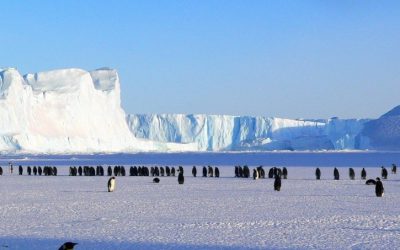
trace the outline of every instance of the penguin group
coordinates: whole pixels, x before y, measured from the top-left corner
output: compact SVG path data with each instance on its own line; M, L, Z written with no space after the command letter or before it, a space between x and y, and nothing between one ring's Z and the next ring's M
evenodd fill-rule
M202 171L202 177L212 177L219 178L220 176L220 172L218 167L213 168L212 166L203 166ZM197 176L197 170L196 166L193 166L192 171L192 176L195 177Z
M366 180L367 172L364 167L363 169L362 167L361 174L361 179L366 181L365 184L368 185L374 185L375 187L375 193L377 197L382 197L384 193L384 189L383 184L380 178L378 177L375 179L370 179ZM388 173L387 169L383 166L381 166L381 178L384 180L388 178ZM338 180L340 179L340 175L339 170L335 167L333 172L333 176L334 180ZM355 180L355 176L356 176L355 172L353 168L349 168L349 179L351 180ZM318 168L316 168L315 173L316 179L320 181L321 175L321 170ZM392 164L391 172L392 174L396 174L397 170L397 166L394 164Z
M32 166L27 166L26 169L26 174L30 176L31 175L37 175L42 176L40 175L49 176L57 176L58 171L57 167L53 166L36 166L30 167ZM24 175L24 167L21 165L19 165L18 168L18 175ZM0 175L4 174L3 173L3 169L4 168L0 167Z

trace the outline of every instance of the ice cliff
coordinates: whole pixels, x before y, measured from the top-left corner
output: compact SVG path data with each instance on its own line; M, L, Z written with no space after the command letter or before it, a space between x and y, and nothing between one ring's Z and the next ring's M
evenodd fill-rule
M170 150L174 145L163 144L137 139L132 135L125 121L125 113L120 104L120 85L118 75L115 70L104 68L89 72L79 69L64 69L32 74L22 76L15 68L0 69L0 152L46 153L77 153L112 152Z
M376 120L360 119L340 119L336 118L315 120L289 119L261 117L213 115L154 114L150 115L126 115L121 106L119 77L114 69L103 68L89 72L81 69L64 69L25 75L23 76L14 68L0 69L0 152L35 153L74 153L155 151L159 152L178 151L193 151L306 150L400 149L398 142L400 138L400 106Z
M356 149L356 138L362 129L364 123L369 120L359 120L355 119L343 120L334 118L326 120L300 120L260 117L216 115L194 115L172 114L162 114L160 115L128 115L127 121L132 132L135 137L148 139L161 142L171 142L196 145L196 150L203 151L217 151L264 150L333 150Z

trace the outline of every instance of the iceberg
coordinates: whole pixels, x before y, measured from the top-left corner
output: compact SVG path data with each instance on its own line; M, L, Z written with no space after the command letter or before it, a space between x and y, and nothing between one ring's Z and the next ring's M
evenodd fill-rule
M318 151L331 150L399 150L400 105L378 119L340 119L335 117L330 119L290 119L271 117L261 117L199 114L126 114L121 105L121 90L117 70L105 68L90 71L74 68L22 75L14 68L0 69L0 152L56 154L75 153L163 152L210 151L264 151L287 150L291 151L308 150Z

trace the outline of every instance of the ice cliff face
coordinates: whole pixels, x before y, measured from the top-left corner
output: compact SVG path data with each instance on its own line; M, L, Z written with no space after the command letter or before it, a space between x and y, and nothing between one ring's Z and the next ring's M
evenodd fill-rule
M120 86L117 71L110 69L101 69L89 72L79 69L67 69L31 74L23 76L15 69L0 69L0 151L5 152L54 153L69 153L114 152L143 150L148 151L166 149L169 148L152 142L138 140L133 137L125 121L125 114L120 105Z
M332 150L357 149L356 144L357 136L363 128L363 124L369 120L358 120L354 119L344 120L337 119L321 120L299 120L275 118L239 116L213 115L198 115L165 114L161 115L128 115L127 122L134 136L138 138L143 138L161 142L171 142L196 145L196 150L203 151L248 150Z
M120 83L116 70L104 68L89 72L79 69L64 69L26 75L22 76L15 68L0 69L0 152L37 153L91 153L95 152L180 151L301 150L387 149L398 148L399 134L400 108L395 109L376 120L337 119L317 120L300 120L262 117L215 115L182 115L178 114L162 115L126 115L120 104Z

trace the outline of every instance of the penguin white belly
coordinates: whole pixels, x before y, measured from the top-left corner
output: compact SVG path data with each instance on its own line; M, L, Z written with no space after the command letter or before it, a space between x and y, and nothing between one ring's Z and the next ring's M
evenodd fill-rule
M112 179L110 182L108 189L109 192L113 192L115 189L115 179Z

